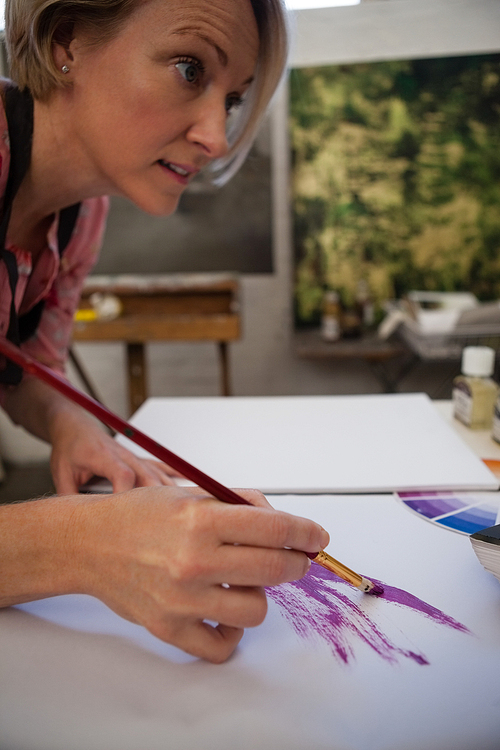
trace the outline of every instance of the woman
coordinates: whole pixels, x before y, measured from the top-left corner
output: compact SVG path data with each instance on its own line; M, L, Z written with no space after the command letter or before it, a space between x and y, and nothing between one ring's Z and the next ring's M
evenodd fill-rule
M103 231L107 195L122 195L150 214L163 215L174 212L183 189L201 169L212 169L219 182L237 168L249 147L253 133L282 73L286 51L284 16L279 0L6 0L6 32L12 73L22 93L14 90L14 98L28 116L32 94L34 111L32 142L16 107L8 125L12 142L21 141L18 152L28 154L24 170L4 135L1 183L5 237L1 272L0 328L14 339L28 318L28 338L22 345L52 366L62 370L73 311L83 279L92 266ZM263 587L303 576L311 564L299 550L314 552L328 544L328 535L316 523L272 510L260 492L242 492L256 507L225 505L199 491L163 486L171 483L166 465L142 462L112 442L87 415L41 383L25 377L16 385L3 385L3 406L13 419L52 444L52 469L59 496L0 508L0 547L2 551L1 606L59 594L81 592L95 595L123 617L146 626L153 634L195 655L217 662L227 659L239 641L245 628L261 623L267 610ZM74 495L79 484L94 473L110 477L116 494L104 497ZM78 216L69 241L57 239L56 226L76 203ZM33 324L33 311L42 298L45 304ZM12 93L6 84L3 99L9 109ZM19 188L13 189L12 174L17 170Z

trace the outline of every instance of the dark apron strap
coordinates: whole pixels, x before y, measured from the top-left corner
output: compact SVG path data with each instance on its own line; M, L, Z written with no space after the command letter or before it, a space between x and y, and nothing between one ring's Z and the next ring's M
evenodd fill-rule
M80 208L80 203L68 207L62 210L59 215L58 238L58 246L59 256L61 257L71 238ZM19 343L22 343L31 337L37 329L41 319L46 300L42 299L27 312L18 318ZM12 306L11 308L11 323L12 321Z
M31 153L33 130L33 100L28 91L21 92L15 85L8 85L5 91L5 108L8 124L10 147L10 161L9 174L3 202L3 211L0 226L0 248L2 259L7 269L11 294L10 317L7 338L18 346L20 342L18 317L15 307L15 294L18 278L17 262L13 253L5 249L5 243L13 200L29 166ZM14 385L20 382L22 375L21 369L13 363L7 360L6 366L0 373L0 382Z
M42 300L23 316L18 317L15 305L15 292L18 280L18 271L15 257L12 252L4 249L13 200L30 164L33 133L33 100L28 90L21 91L13 84L9 84L5 91L5 107L8 124L10 145L10 162L9 175L3 203L3 212L0 224L0 245L1 257L7 269L11 294L10 316L7 337L12 343L18 345L32 336L38 327L44 308L44 300ZM78 215L80 204L75 204L62 210L59 217L58 238L59 255L61 256L71 237ZM0 373L0 382L15 385L22 380L22 368L7 360L7 365Z

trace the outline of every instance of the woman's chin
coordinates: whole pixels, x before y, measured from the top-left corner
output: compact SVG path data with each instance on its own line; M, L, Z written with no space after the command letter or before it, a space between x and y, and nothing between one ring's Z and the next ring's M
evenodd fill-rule
M139 209L145 213L155 217L169 216L175 212L179 203L181 192L177 195L140 195L142 196L128 194L124 196Z

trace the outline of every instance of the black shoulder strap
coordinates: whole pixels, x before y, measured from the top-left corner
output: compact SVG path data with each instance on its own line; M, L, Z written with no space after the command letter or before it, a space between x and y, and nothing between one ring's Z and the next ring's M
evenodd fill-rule
M67 207L60 212L58 228L58 246L59 254L61 257L71 238L78 216L81 204L77 203Z
M4 234L4 241L7 228L3 226L6 212L11 208L14 197L26 173L30 163L33 133L33 100L28 90L21 91L12 83L5 91L5 106L8 125L10 146L10 163L9 174L3 206L2 227Z
M10 163L8 179L2 207L2 216L0 226L0 248L2 257L7 269L11 294L10 317L7 338L15 344L19 344L19 326L14 297L18 279L17 263L13 253L5 249L5 241L14 197L29 166L31 153L33 129L33 101L28 91L22 92L14 85L8 85L5 91L5 109L7 118L10 144ZM8 360L7 365L0 373L0 381L9 384L17 384L23 378L20 368Z
M78 215L80 207L80 202L62 210L59 215L58 236L58 250L61 257L71 238ZM42 299L32 308L26 313L18 317L19 344L27 340L34 334L39 325L45 304L45 300Z
M10 317L7 338L17 345L29 338L37 330L44 307L43 299L27 313L18 318L14 299L18 278L17 264L13 253L4 248L13 200L30 164L33 133L33 100L28 90L21 91L13 84L9 84L5 91L5 107L8 125L10 145L10 167L6 190L3 201L0 229L0 246L1 256L7 268L11 296ZM59 216L58 239L59 253L61 256L71 237L78 215L80 204L76 204L61 211ZM22 377L22 369L8 360L6 368L0 371L0 382L14 385L19 383Z

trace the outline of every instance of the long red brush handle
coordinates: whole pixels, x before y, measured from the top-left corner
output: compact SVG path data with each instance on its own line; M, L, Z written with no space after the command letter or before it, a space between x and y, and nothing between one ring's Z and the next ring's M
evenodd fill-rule
M128 438L161 461L166 463L218 499L226 503L252 505L248 501L204 473L189 463L149 437L118 416L94 399L78 390L65 378L34 359L7 340L0 337L0 352L28 373L37 377L47 383L62 394L88 411L105 424Z

